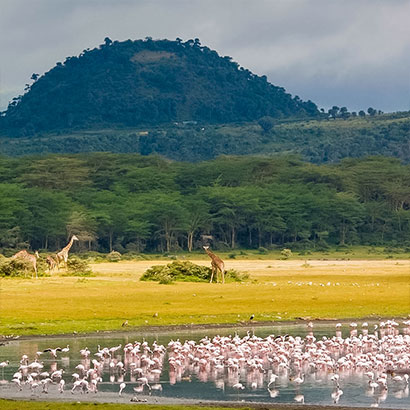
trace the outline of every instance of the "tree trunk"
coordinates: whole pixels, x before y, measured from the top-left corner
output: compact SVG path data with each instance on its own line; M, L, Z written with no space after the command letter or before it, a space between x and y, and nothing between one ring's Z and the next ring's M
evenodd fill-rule
M232 227L231 236L231 248L234 249L235 247L235 229L236 228Z
M188 232L188 241L187 243L188 251L191 252L193 247L193 237L194 233L191 231L192 232Z
M109 249L111 253L113 250L112 244L113 240L113 233L110 229L109 234Z
M170 252L171 244L171 239L168 231L165 232L166 247L166 251L169 252Z
M346 225L343 223L342 223L340 231L340 245L344 245L345 244L346 230Z

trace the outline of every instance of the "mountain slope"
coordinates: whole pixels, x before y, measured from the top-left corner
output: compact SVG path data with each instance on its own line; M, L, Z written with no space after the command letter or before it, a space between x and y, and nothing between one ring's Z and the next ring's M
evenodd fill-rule
M410 112L406 113L385 114L372 117L329 120L292 121L288 120L277 121L270 130L266 131L257 122L208 125L183 124L141 128L133 128L86 130L71 131L65 134L57 132L34 136L15 138L0 138L0 154L15 156L29 154L97 152L107 151L121 153L159 154L173 160L193 162L215 158L220 155L271 155L281 153L297 154L306 160L315 163L336 162L347 157L361 157L369 155L384 155L398 158L405 162L410 163Z
M241 67L229 57L221 57L215 51L200 45L199 40L177 41L147 39L134 41L112 42L107 38L104 44L92 50L84 50L79 57L70 57L39 78L34 77L35 81L24 95L12 102L1 118L2 134L22 136L53 130L88 129L96 127L154 125L183 121L196 121L204 123L228 123L238 121L252 121L267 115L275 118L288 117L310 117L319 115L316 105L310 101L305 102L286 93L284 89L270 84L264 76L260 77Z

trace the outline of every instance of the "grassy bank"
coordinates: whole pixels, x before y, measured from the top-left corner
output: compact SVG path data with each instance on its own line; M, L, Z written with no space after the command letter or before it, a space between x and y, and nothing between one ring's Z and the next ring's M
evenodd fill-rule
M410 261L330 261L226 260L226 267L250 273L250 280L242 283L215 284L201 283L177 283L165 286L154 282L140 282L139 278L144 271L153 264L164 264L168 261L148 261L109 263L99 263L92 266L95 276L86 278L66 277L57 275L36 280L26 279L2 279L0 283L0 306L1 312L0 335L28 335L90 332L122 329L121 324L127 319L129 330L143 326L228 323L246 322L253 313L256 321L276 321L291 320L299 317L320 318L403 317L410 313ZM209 260L197 260L198 264L209 264Z

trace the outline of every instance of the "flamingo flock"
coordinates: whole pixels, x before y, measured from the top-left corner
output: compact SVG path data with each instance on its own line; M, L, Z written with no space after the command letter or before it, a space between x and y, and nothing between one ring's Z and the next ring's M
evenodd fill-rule
M391 393L396 399L409 398L410 350L410 321L403 321L401 333L396 320L388 320L375 325L371 331L367 323L363 323L360 331L356 323L351 323L349 337L343 338L341 332L342 325L337 323L334 336L316 338L313 333L313 323L307 324L307 336L272 335L262 338L248 332L246 336L225 336L205 337L198 341L190 340L171 340L166 347L154 341L151 345L144 341L109 347L97 346L97 351L93 353L86 347L80 351L81 360L75 368L75 373L66 372L61 356L68 356L69 348L50 348L37 353L32 362L27 355L23 355L11 379L18 391L29 389L32 395L49 392L49 388L61 394L71 394L98 393L100 386L108 383L117 386L119 397L132 393L131 401L146 401L137 395L161 394L165 384L170 385L193 380L204 383L213 383L216 389L228 394L236 394L238 399L242 392L265 390L267 399L275 399L286 389L292 389L294 395L293 400L298 403L305 403L304 387L307 382L330 385L330 399L337 404L348 391L348 380L353 375L360 381L364 395L374 398L373 406L379 406ZM49 368L45 369L45 365L41 358L48 353L51 358ZM0 366L3 372L6 367L17 365L5 360Z

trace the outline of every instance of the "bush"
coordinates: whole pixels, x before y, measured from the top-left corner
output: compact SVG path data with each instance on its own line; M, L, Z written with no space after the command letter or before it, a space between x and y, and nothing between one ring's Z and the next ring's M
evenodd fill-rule
M317 244L316 250L319 251L325 251L330 249L330 247L327 243L327 242L323 240L319 240Z
M111 262L117 262L121 260L121 254L119 252L115 251L111 251L107 256L107 260Z
M155 265L148 269L142 276L140 280L143 281L158 281L163 284L171 283L175 281L198 282L209 282L211 277L211 268L194 264L188 261L175 261L166 265ZM232 281L241 281L247 278L247 275L242 275L238 272L234 270L230 270L225 273L225 279Z
M166 272L164 271L163 271L158 274L159 284L170 284L174 282L175 282L175 278L174 278Z
M228 281L241 282L246 280L249 279L249 274L245 273L241 273L234 269L230 269L225 272L225 280Z
M259 253L262 254L266 254L268 253L268 249L264 247L259 247L258 250Z
M284 259L289 259L292 255L292 251L290 249L286 248L281 251L281 258Z
M67 273L63 276L91 276L92 272L90 267L87 261L85 260L80 259L76 257L72 257L68 260L67 265Z
M31 277L31 274L34 273L32 265L27 262L20 259L14 259L10 260L3 257L0 261L0 276L5 277L16 277L28 275Z

